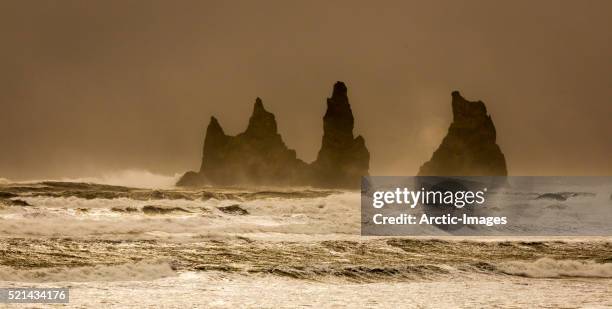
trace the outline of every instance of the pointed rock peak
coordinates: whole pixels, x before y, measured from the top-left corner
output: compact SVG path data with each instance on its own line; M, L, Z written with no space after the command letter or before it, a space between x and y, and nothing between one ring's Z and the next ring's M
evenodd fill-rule
M440 145L434 152L430 160L421 166L417 176L507 176L505 157L496 143L496 130L491 118L487 113L485 105L482 101L468 101L457 91L452 91L452 109L454 119Z
M265 109L262 102L261 98L257 97L255 102L254 107L253 113L255 114L256 113L265 111Z
M487 117L487 111L485 106L482 101L468 101L461 95L459 91L452 91L452 106L454 121L472 120L477 119L482 119Z
M210 135L210 132L219 132L223 134L224 134L224 132L217 119L213 116L210 119L210 120L207 131Z
M248 126L246 132L247 134L259 136L275 134L277 133L277 127L275 118L274 114L271 113L265 110L262 100L258 97L255 102L254 106L253 113L250 118Z
M250 121L253 121L253 118L258 119L258 118L267 117L271 117L269 116L270 114L272 118L274 118L273 114L267 111L264 106L261 98L257 97L254 104L252 116Z
M343 82L339 81L334 84L332 97L327 99L327 109L323 119L323 130L322 145L319 151L316 161L312 163L315 182L318 186L344 188L355 188L359 186L359 181L360 177L368 175L369 163L369 152L366 147L363 137L354 138L353 132L354 124L354 119L347 94L347 87Z
M347 87L343 82L337 81L334 85L332 97L327 99L327 110L324 116L324 134L331 134L331 136L342 136L343 139L352 140L353 138L352 132L354 119L347 94Z
M217 119L215 118L217 117L211 116L209 123L212 124L214 123L215 125L219 126L219 123Z
M343 97L347 97L347 89L346 85L342 82L341 81L337 81L334 85L332 96L332 98Z

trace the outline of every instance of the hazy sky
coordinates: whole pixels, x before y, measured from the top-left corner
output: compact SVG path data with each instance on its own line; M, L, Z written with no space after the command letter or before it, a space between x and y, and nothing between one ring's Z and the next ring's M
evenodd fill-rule
M267 109L275 113L283 140L307 162L315 158L321 142L323 114L335 80L346 81L356 122L356 133L364 136L371 153L371 173L377 175L413 175L439 144L451 120L450 92L458 89L469 100L484 100L497 128L498 139L512 175L612 175L612 1L193 1L3 1L0 7L0 178L21 179L92 176L104 171L138 168L167 175L199 168L204 132L210 116L216 115L227 134L235 134L245 130L255 97L261 96Z

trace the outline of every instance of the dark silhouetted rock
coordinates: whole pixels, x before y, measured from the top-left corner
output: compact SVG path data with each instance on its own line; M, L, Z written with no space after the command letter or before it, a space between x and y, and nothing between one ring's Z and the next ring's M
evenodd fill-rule
M201 186L206 185L205 177L197 172L192 171L188 171L179 179L176 185L178 186L193 187Z
M225 134L216 118L212 117L207 129L203 151L202 165L199 173L188 172L180 179L177 185L182 186L196 186L204 184L221 185L294 185L306 183L307 164L297 158L295 151L287 147L278 133L276 121L273 114L265 110L261 99L257 98L246 131L236 136L229 136Z
M347 87L341 82L337 82L334 87L332 97L327 100L327 111L324 117L324 134L321 148L316 161L309 165L297 158L296 152L286 146L277 130L277 124L273 114L265 110L261 99L257 98L246 131L236 136L227 136L216 118L212 117L207 129L203 150L202 164L199 172L188 172L178 181L177 186L228 185L270 185L274 186L307 185L318 187L347 188L359 188L361 176L368 176L369 160L369 153L361 136L353 137L354 120L347 96Z
M496 142L496 130L483 102L479 101L475 102L465 100L456 90L452 95L453 121L450 126L447 134L438 148L433 154L431 159L420 167L418 175L425 176L507 176L507 170L505 158Z
M327 99L327 111L323 118L324 126L324 134L322 138L322 145L317 157L316 161L312 163L312 170L315 184L325 187L356 188L360 188L361 176L368 176L369 164L370 155L366 147L363 137L359 136L355 138L353 134L354 120L347 94L347 88L343 82L336 82L333 90L332 97Z
M235 215L245 215L249 214L247 210L239 206L241 205L234 204L236 205L231 205L227 206L217 207L219 210L225 213Z

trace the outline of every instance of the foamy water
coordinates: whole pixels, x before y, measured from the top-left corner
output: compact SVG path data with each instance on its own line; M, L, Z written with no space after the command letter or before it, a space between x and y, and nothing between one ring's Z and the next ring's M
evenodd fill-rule
M608 279L593 280L585 279L531 279L519 277L509 277L499 278L486 275L476 275L460 278L446 278L441 280L359 283L306 281L270 275L262 276L248 276L213 271L209 272L185 272L173 277L147 281L123 281L70 283L70 304L75 307L98 308L141 308L145 307L164 308L183 308L187 307L208 308L300 308L304 307L325 308L351 307L382 308L473 308L486 307L509 308L607 308L611 306L612 281ZM58 284L39 284L38 286L53 287ZM11 286L27 286L19 283L7 283Z
M90 307L131 307L152 306L175 307L279 307L312 306L402 307L545 306L553 307L612 306L612 243L610 237L436 237L360 237L360 194L356 192L304 189L231 189L209 188L200 190L156 189L69 182L7 183L0 184L0 279L4 286L71 287L71 305ZM550 205L538 201L544 209Z

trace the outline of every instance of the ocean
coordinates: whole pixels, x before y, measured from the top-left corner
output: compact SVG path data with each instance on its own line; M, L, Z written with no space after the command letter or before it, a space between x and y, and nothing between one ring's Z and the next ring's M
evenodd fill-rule
M603 236L563 237L446 236L420 237L361 236L360 193L356 191L322 190L307 188L280 189L268 188L210 188L187 190L161 186L156 182L150 189L75 181L48 181L21 183L5 181L0 184L0 287L70 287L70 303L47 306L84 308L99 307L134 308L153 307L176 308L195 307L218 308L253 307L257 308L302 307L404 307L408 308L475 307L548 307L553 308L612 307L612 238ZM561 209L559 201L541 201L543 209ZM596 193L575 198L598 198Z

